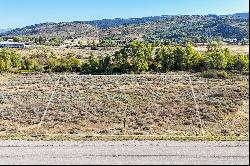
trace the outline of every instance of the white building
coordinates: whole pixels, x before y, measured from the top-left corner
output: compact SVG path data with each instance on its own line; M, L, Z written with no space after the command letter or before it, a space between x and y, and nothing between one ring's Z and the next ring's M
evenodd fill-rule
M4 41L5 42L0 42L0 48L25 48L25 44L23 43L14 42Z

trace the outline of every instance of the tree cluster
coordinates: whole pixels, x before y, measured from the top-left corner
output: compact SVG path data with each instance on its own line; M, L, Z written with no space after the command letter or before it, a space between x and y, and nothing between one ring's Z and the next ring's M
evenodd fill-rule
M228 71L236 70L241 72L249 69L249 55L234 55L227 49L222 49L220 43L211 43L206 52L202 53L197 52L191 44L187 44L183 46L175 45L163 46L165 45L155 46L152 44L134 41L112 55L107 55L103 57L98 57L92 53L87 61L79 60L72 52L65 56L59 57L53 52L49 54L45 49L41 54L34 55L31 57L20 56L14 49L4 49L0 50L0 71L26 70L33 71L56 72L78 72L88 74L111 74L132 73L155 72L160 72L164 73L170 71L206 71L212 69L219 71L221 70Z
M219 70L223 70L228 71L237 70L241 72L249 69L249 56L240 54L236 55L232 54L229 49L222 49L220 43L212 43L208 48L207 52L203 53L197 52L191 44L187 44L184 46L158 46L156 47L151 44L134 41L120 50L113 54L115 55L98 58L96 56L92 55L82 71L85 73L98 73L102 74L123 73L131 73L154 72L162 72L164 73L170 71L204 71L212 69Z

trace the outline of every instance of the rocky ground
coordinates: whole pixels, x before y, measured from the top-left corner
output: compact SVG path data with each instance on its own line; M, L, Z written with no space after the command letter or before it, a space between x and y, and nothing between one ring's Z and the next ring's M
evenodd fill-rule
M207 79L192 75L192 84L194 89L194 93L197 101L198 109L195 104L189 77L184 75L139 75L105 76L89 76L49 74L25 75L8 75L2 74L0 77L0 134L24 134L28 135L39 134L78 134L89 135L93 134L102 135L169 135L192 136L201 135L203 129L206 135L217 136L248 136L249 107L249 86L248 77L242 76L238 76L228 79ZM45 111L47 116L43 116Z

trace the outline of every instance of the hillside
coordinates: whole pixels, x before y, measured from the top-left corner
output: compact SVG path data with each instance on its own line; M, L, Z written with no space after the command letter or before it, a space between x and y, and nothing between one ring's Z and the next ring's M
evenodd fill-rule
M109 37L118 38L130 36L138 37L139 36L143 36L143 38L150 41L161 40L172 40L176 41L181 40L191 40L195 42L205 42L209 38L214 38L221 37L225 39L230 38L237 38L239 41L245 38L249 38L249 26L248 19L242 19L231 16L216 16L212 15L204 16L200 16L167 16L163 17L157 21L155 21L139 24L134 24L126 26L114 27L101 33L102 37Z
M114 19L108 19L92 21L78 21L72 22L50 23L43 23L16 29L10 31L1 35L3 37L26 36L36 37L39 36L44 36L50 38L55 37L59 37L63 39L72 38L86 37L105 38L118 40L133 39L142 39L150 41L160 40L169 41L182 41L191 40L194 42L206 42L209 37L213 39L219 37L226 39L231 39L235 38L242 41L245 38L249 38L249 20L244 13L238 13L234 15L219 16L215 15L194 15L190 16L186 15L176 15L170 16L166 15L160 16L139 18L121 19L118 18Z
M237 13L233 14L233 16L247 19L249 18L249 13Z
M85 35L89 33L94 31L95 29L94 27L88 24L74 23L40 23L42 24L37 24L29 26L22 28L18 28L10 31L6 33L2 34L2 36L38 36L53 37L58 36L62 38L64 38L66 37L80 34L81 35Z

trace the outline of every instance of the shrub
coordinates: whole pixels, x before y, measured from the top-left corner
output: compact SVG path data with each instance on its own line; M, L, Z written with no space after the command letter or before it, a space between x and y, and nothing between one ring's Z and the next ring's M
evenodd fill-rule
M225 71L218 71L217 73L217 77L220 78L228 78L229 76L229 74Z
M235 69L241 72L244 70L249 70L249 56L245 55L237 55L235 59L235 61L234 65Z
M70 56L71 57L63 58L59 58L53 57L49 59L49 69L50 71L59 72L80 72L81 68L81 61L78 59L74 57Z
M99 71L100 63L100 59L98 58L97 57L95 54L91 53L88 63L87 62L84 66L84 70L88 73L98 73Z
M79 72L81 69L81 61L78 59L74 57L70 57L69 56L68 61L70 67L70 71L73 72Z
M11 67L11 61L9 57L10 56L2 56L0 53L0 71L8 71Z
M174 67L173 68L174 62L174 58L173 52L175 48L176 47L166 47L164 46L160 48L156 51L154 62L155 60L155 67L158 71L162 71L164 72L172 70Z
M57 72L60 65L60 61L55 57L51 57L48 62L48 65L49 71L53 71Z
M229 76L229 74L225 71L210 70L208 71L206 71L201 73L201 77L208 78L228 78Z
M105 57L101 58L99 68L99 72L107 74L111 74L113 71L113 69L111 63L111 56L107 55Z
M236 56L235 55L231 55L231 54L227 56L227 63L226 70L233 71L231 70L235 70Z
M13 68L20 68L22 64L22 57L14 51L14 53L13 51L10 57L11 63L11 64Z
M15 50L11 49L4 49L0 50L0 71L8 71L13 68L20 68L21 66L22 58Z
M38 71L42 71L43 69L43 68L36 60L32 59L25 58L22 63L22 70Z
M52 38L50 42L52 46L60 46L62 42L60 38Z
M218 70L225 69L227 66L227 59L223 51L221 51L215 50L217 51L209 52L207 53L205 59L206 62L209 68L210 69L214 69Z

